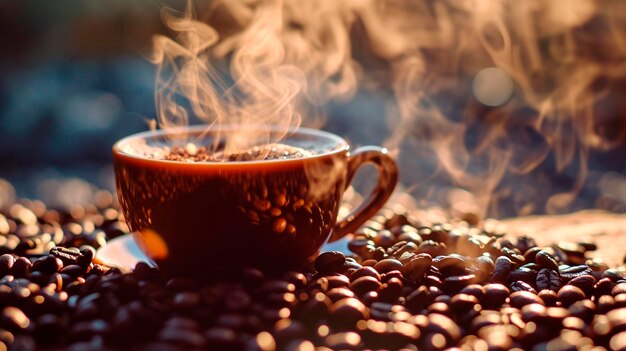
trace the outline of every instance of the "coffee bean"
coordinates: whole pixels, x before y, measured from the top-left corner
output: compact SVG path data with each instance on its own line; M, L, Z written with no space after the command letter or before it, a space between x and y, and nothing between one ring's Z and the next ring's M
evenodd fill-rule
M516 292L523 291L532 292L533 294L537 294L535 290L532 286L525 282L521 281L515 281L509 285L509 287L512 292Z
M16 261L15 257L9 254L2 254L4 255L0 255L0 277L4 276L9 273L9 272L13 266Z
M431 240L426 240L419 245L418 253L423 253L428 254L433 257L447 254L447 248L445 244Z
M538 293L538 297L540 297L543 301L545 306L556 306L558 301L557 293L553 290L545 289L546 290L542 290Z
M615 300L612 296L608 295L603 295L596 300L597 308L598 313L602 314L606 314L606 313L614 308L615 304Z
M351 277L350 275L350 279L353 283L356 279L366 276L372 277L376 279L376 280L380 280L380 274L372 267L367 267L367 266L359 269L352 273Z
M32 267L32 263L26 258L24 257L21 257L17 258L10 271L10 274L17 278L23 278L28 277L30 271Z
M393 245L387 250L387 254L397 259L399 259L402 255L407 253L411 254L415 254L418 250L418 246L413 242L409 242L399 241Z
M383 285L378 292L379 300L384 302L395 303L400 296L402 291L403 284L401 280L397 278L393 277L383 284Z
M535 303L538 304L543 305L543 300L535 293L528 291L513 291L509 297L511 306L518 308L521 308L526 305Z
M380 261L373 267L377 272L381 273L385 273L394 270L398 270L403 269L403 266L401 262L395 259L390 258L388 259L384 259Z
M428 254L422 253L415 256L412 260L405 264L402 270L405 276L409 279L413 281L418 281L422 279L426 273L430 269L432 262L432 257Z
M547 268L543 268L537 273L536 282L537 289L542 290L549 290L558 291L562 285L560 277L558 271L552 270Z
M362 276L354 281L350 284L350 288L358 297L366 293L371 291L375 291L381 288L382 284L374 277L370 276Z
M32 267L32 271L39 272L46 274L51 274L56 272L63 267L63 262L59 259L52 255L51 255L40 258L34 261Z
M614 286L611 291L611 295L615 297L616 296L620 294L626 293L626 283L619 283Z
M509 257L503 256L499 256L495 262L495 267L494 271L492 275L492 281L498 283L506 283L508 278L509 273L513 270L513 263Z
M328 274L340 272L342 269L346 259L344 254L338 251L331 251L320 254L315 261L315 269L319 272L324 274Z
M558 271L559 267L556 261L550 254L545 251L538 251L535 257L535 262L541 266L542 268L546 268L551 270Z
M523 281L531 285L534 285L536 280L539 279L538 275L538 271L522 267L513 270L509 273L508 280L510 282L519 281Z
M59 246L56 246L51 249L49 253L62 261L63 265L76 264L78 258L82 255L79 250L80 249L74 248L67 248Z
M569 285L573 285L579 288L584 292L587 297L591 297L591 295L593 292L594 286L596 282L595 278L591 275L584 275L571 279L568 283Z
M465 274L467 275L446 277L443 281L443 289L451 293L455 293L467 286L471 284L475 284L477 281L475 274Z
M336 302L329 308L329 312L332 317L331 322L334 327L341 329L348 328L354 325L357 321L369 318L369 311L365 305L357 299L353 298L347 298Z
M561 302L564 307L568 307L574 303L581 300L585 299L585 295L583 291L577 287L572 285L565 285L558 291L557 296Z
M479 299L472 295L464 294L460 293L453 296L450 301L450 306L454 314L467 314L470 310L474 310L478 312L480 308L480 304Z
M584 299L586 300L581 300L574 303L568 307L571 316L576 317L580 319L585 323L590 323L596 311L596 304L588 299Z
M578 277L578 276L589 275L593 272L592 271L588 266L584 265L579 265L575 266L570 266L566 268L560 270L560 274L563 279L568 280Z
M0 317L0 327L12 332L23 332L27 330L32 327L30 319L25 315L23 311L15 307L10 306L4 308Z
M485 309L499 309L500 307L505 301L509 296L510 291L507 287L501 284L495 283L485 285L484 290L484 295L481 301L481 303Z

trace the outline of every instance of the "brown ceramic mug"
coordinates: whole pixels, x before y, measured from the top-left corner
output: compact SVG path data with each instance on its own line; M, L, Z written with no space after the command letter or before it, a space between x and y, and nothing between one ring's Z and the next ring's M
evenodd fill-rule
M226 127L208 129L205 125L170 131L143 132L125 138L114 144L113 151L118 195L125 218L139 246L167 274L211 277L247 266L257 267L267 271L281 271L302 267L313 259L326 240L334 241L355 230L369 217L378 211L389 197L397 183L397 166L384 148L368 146L351 151L347 142L338 136L322 131L304 128L291 130L282 143L321 151L308 157L273 160L226 162L194 162L171 161L146 157L139 150L148 145L166 145L181 137L211 143ZM337 223L337 216L343 194L358 168L367 163L375 165L379 175L377 185L354 212Z

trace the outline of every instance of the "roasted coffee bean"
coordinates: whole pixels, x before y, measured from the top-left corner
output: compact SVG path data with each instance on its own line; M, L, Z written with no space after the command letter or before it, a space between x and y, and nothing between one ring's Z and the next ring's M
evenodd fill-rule
M351 290L347 288L343 287L340 287L329 290L326 294L331 300L331 301L335 302L345 298L351 297L351 298L355 297L355 293Z
M606 313L614 308L615 304L615 300L612 296L608 295L603 295L596 300L597 308L598 313L602 314L606 314Z
M0 256L0 277L2 277L9 273L11 269L16 261L15 257L12 255L8 254L4 254Z
M449 255L447 256L440 256L433 259L432 265L438 269L444 276L465 275L466 273L466 264L463 258L457 255Z
M480 304L479 299L472 295L464 294L460 293L453 296L450 301L449 304L454 314L458 315L467 313L471 310L478 312L480 309Z
M405 264L404 268L402 270L405 276L409 279L413 281L420 281L429 270L432 264L432 258L429 254L421 253L416 255L412 260Z
M428 254L432 257L443 255L447 254L447 248L445 244L431 240L426 240L419 245L418 253L424 253Z
M390 258L388 259L384 259L375 264L373 268L378 272L382 274L393 270L399 270L403 268L403 266L401 262L395 259Z
M499 256L495 262L495 267L494 271L492 275L492 281L498 283L506 283L509 275L513 268L513 263L509 257L503 256Z
M549 290L558 291L562 285L560 277L558 271L552 270L547 268L543 268L537 273L536 282L537 289L542 290Z
M592 273L592 271L588 266L584 265L578 265L574 266L570 266L566 268L560 270L560 274L562 278L568 281L574 278L585 275L588 275Z
M330 251L321 254L316 258L315 263L315 268L319 273L325 274L340 273L344 265L346 258L344 254L338 251Z
M64 265L76 264L78 258L82 256L79 249L75 248L67 248L59 246L56 246L51 249L49 253L54 256L58 258L62 261Z
M585 323L590 323L596 311L596 304L588 299L584 299L586 300L581 300L574 303L568 307L571 316L576 317L580 319Z
M545 306L556 306L558 301L557 293L553 290L547 289L543 290L542 290L538 293L538 297L540 297L543 301Z
M465 274L467 275L446 277L443 281L443 289L448 292L453 293L457 292L468 285L473 284L477 282L476 276L473 274Z
M611 295L614 297L620 294L626 293L626 283L618 283L613 287L611 291Z
M478 284L472 284L465 287L459 291L459 293L464 294L472 295L478 299L481 299L484 295L485 294L484 287Z
M560 301L564 307L568 307L574 303L581 300L585 299L585 295L583 291L577 287L572 285L565 285L558 291L557 296Z
M533 285L537 279L539 279L538 275L538 271L522 267L513 270L509 273L508 282L523 281L529 284Z
M349 279L344 275L335 275L333 276L328 276L320 278L316 281L316 285L323 291L326 291L334 288L341 287L346 287L350 285Z
M350 281L353 282L357 279L366 276L374 277L376 280L380 280L380 274L372 267L368 267L366 266L359 269L352 273L350 277Z
M364 257L369 252L375 249L375 243L371 240L364 237L357 237L348 243L348 247L350 251L362 257Z
M395 303L400 296L402 291L403 285L402 281L396 277L390 279L385 283L383 285L378 292L379 297L379 301L393 303Z
M0 327L7 330L11 332L22 332L26 331L30 328L32 328L30 320L23 311L15 307L10 306L4 308L0 317Z
M350 284L350 288L358 297L368 292L372 291L376 291L382 287L382 283L374 277L370 276L362 276L354 281Z
M56 272L63 267L62 261L54 256L50 255L41 258L34 261L31 269L36 272L40 272L44 274L52 274Z
M558 264L554 258L548 253L545 251L539 251L535 256L535 262L543 268L545 268L556 271L559 269Z
M593 292L594 286L596 282L595 278L591 275L584 275L571 279L568 283L569 285L573 285L579 288L584 292L587 297L591 297Z
M485 285L484 290L484 295L481 301L481 303L485 309L499 309L500 307L505 301L509 296L510 291L507 287L501 284L495 283Z
M393 245L388 249L387 250L387 254L397 259L398 259L404 254L409 253L417 253L418 249L418 247L415 243L411 242L407 242L399 241Z
M509 297L511 306L518 308L521 308L526 305L535 303L538 304L543 305L543 300L535 293L528 291L516 291L511 293Z
M329 308L329 312L332 317L331 322L334 327L341 329L349 328L354 325L357 321L369 318L369 312L367 307L360 301L354 298L347 298L336 302Z
M594 291L593 296L598 297L604 295L609 295L615 285L611 279L609 278L603 278L599 280L598 280L596 284L594 286Z
M525 282L521 281L515 281L509 285L510 290L513 292L525 291L530 292L536 294L535 290L532 286Z

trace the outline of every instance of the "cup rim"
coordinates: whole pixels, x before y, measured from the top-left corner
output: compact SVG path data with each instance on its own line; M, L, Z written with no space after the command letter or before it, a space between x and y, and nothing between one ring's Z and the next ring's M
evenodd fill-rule
M157 163L178 164L184 164L185 166L200 167L234 165L248 165L261 163L268 164L297 162L303 160L326 156L349 151L351 147L345 139L335 134L322 130L304 127L288 128L286 135L291 135L296 134L314 136L321 136L336 141L338 145L334 150L299 158L263 160L241 161L215 162L184 162L173 160L159 159L151 158L126 152L121 149L124 145L135 140L163 136L170 134L196 133L200 133L214 129L227 130L236 127L233 125L228 125L214 126L206 124L204 125L197 125L177 127L172 127L167 129L151 130L132 134L122 138L115 142L112 148L113 154L134 159ZM269 126L269 131L277 131L284 132L285 128L276 126Z

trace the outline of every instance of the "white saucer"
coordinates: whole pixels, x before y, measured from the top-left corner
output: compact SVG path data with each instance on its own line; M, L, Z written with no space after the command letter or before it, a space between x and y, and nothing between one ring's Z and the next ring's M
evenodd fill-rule
M104 246L97 250L96 259L107 266L116 267L125 272L130 272L138 262L142 261L154 266L156 266L140 249L130 234L127 234L111 240ZM349 239L347 236L335 242L326 244L321 248L321 252L334 251L340 251L346 254L350 253L347 246Z

